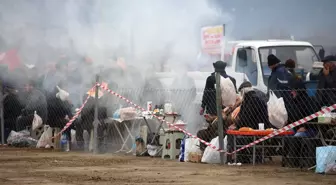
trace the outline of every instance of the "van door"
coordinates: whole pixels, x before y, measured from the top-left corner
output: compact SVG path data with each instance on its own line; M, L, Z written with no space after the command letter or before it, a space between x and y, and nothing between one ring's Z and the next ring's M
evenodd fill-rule
M250 81L253 86L257 86L258 84L258 73L257 60L256 53L254 49L250 47L246 48L237 48L235 60L235 70L234 68L236 75L237 87L239 87L243 81Z

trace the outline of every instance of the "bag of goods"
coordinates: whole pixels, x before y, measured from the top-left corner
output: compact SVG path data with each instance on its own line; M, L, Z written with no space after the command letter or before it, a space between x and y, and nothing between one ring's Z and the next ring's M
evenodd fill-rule
M269 100L267 103L268 111L268 115L270 123L277 128L282 128L286 123L288 119L288 115L283 98L277 98L277 97L271 90Z
M201 162L211 164L219 164L220 162L220 152L219 152L208 146L205 150L203 154L203 156ZM219 148L219 137L217 137L213 139L212 140L210 143L218 148ZM224 141L224 151L228 150L227 149L227 136L225 136ZM225 160L226 162L226 159Z
M16 147L35 147L38 141L30 137L30 135L29 131L24 130L19 132L11 131L7 139L8 146L9 145Z
M136 109L132 107L127 107L129 108L121 108L120 111L120 119L124 121L125 120L131 120L137 117L137 113Z
M230 79L231 78L227 78L221 77L220 82L221 93L222 103L223 106L228 107L234 106L236 102L236 90L234 85Z
M55 87L58 89L59 92L56 94L56 97L61 99L62 101L66 101L68 99L69 95L69 93L62 89L58 86Z
M34 117L32 125L32 131L34 131L42 126L43 124L42 118L38 115L36 111L34 113Z

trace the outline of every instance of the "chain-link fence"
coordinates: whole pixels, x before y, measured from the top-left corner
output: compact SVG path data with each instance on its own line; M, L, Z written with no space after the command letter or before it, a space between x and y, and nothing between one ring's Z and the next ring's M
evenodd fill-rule
M75 109L66 99L67 93L60 90L54 94L46 94L36 89L30 89L29 93L24 96L10 89L4 89L3 99L5 136L9 144L16 146L51 147L83 151L94 150L101 153L107 152L145 156L156 156L175 159L184 154L183 160L211 163L220 163L219 153L225 153L225 162L236 165L242 164L278 163L283 166L309 168L316 164L316 158L325 155L330 151L322 150L324 146L336 146L336 129L334 108L336 108L334 99L336 90L331 89L307 90L290 90L274 91L268 94L248 86L240 88L238 94L221 87L220 105L216 103L216 89L199 90L194 88L186 89L132 89L120 88L110 89L107 84L98 83L84 95L82 106ZM219 142L220 135L223 131L223 142ZM224 101L231 102L230 106L224 106ZM201 100L196 96L202 91ZM221 98L228 95L230 98ZM28 130L28 133L21 130ZM222 119L218 119L219 114ZM37 119L36 114L41 120Z

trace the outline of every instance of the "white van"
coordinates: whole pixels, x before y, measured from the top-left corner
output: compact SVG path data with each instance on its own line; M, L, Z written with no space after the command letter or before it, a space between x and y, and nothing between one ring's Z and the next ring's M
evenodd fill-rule
M285 40L263 40L261 41L243 41L236 44L233 50L232 61L229 67L227 65L226 71L228 74L236 79L237 89L244 80L250 81L254 87L265 92L267 91L267 86L268 78L271 72L267 64L267 56L271 54L276 55L284 64L289 59L296 61L297 68L306 74L312 70L313 63L321 60L314 49L313 45L308 42ZM198 89L196 101L201 101L206 79L213 71L206 72L190 71L187 75L195 80L196 88ZM157 73L157 77L162 81L164 87L171 87L173 79L176 75L175 73ZM213 65L210 62L209 65Z

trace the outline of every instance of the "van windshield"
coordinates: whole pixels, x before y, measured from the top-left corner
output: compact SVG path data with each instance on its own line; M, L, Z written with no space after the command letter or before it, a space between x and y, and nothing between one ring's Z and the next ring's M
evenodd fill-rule
M299 69L304 69L305 73L311 71L314 62L319 61L319 59L313 47L309 46L272 46L270 47L260 47L259 50L259 55L264 75L268 76L271 72L269 68L267 63L267 59L268 55L273 54L279 58L283 64L289 59L295 60L296 64L296 68Z

